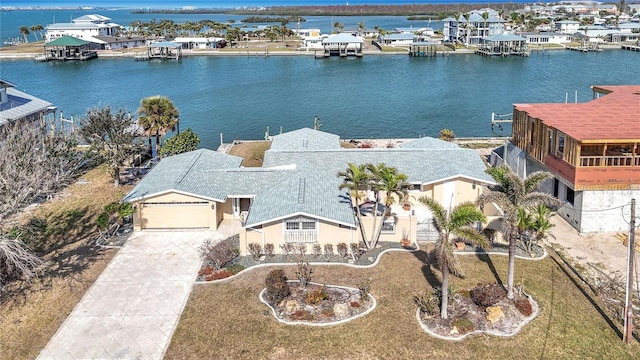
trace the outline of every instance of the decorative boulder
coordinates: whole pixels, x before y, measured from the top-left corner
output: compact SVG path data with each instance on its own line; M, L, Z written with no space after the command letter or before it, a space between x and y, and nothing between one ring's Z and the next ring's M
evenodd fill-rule
M333 311L335 315L336 318L343 319L348 317L351 315L350 306L348 303L336 303L333 307Z
M299 308L298 305L297 301L293 300L287 300L285 304L285 308L287 312L288 313L290 314L295 312Z
M486 308L487 314L487 320L493 324L505 317L505 316L500 306L491 306L493 307L488 307Z

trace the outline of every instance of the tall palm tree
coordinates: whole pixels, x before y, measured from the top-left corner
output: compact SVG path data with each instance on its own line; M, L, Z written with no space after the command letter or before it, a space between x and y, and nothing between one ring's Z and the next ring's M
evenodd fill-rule
M363 34L363 32L365 28L365 24L364 22L360 22L356 25L358 26L358 30L359 36L362 36Z
M161 145L161 138L170 130L175 131L179 121L179 112L171 100L166 97L157 95L142 99L138 111L139 116L138 120L138 124L143 130L145 135L149 137L149 142L152 135L156 138L156 151L159 156Z
M407 174L399 173L396 168L386 166L383 162L375 166L370 163L367 167L371 174L370 187L377 193L374 211L374 232L369 245L370 249L375 247L380 237L384 222L390 215L390 207L395 201L394 195L401 199L407 195L407 189L409 185L407 181ZM384 204L385 206L380 223L376 227L377 215L377 210L379 205L380 193L385 192L385 197Z
M368 241L362 220L362 215L360 210L361 190L366 190L369 182L369 175L367 172L366 165L356 165L353 163L348 163L347 169L338 173L337 176L343 178L343 180L339 187L340 190L344 189L348 189L350 194L355 200L355 206L358 223L364 244L368 246Z
M426 197L422 197L418 200L429 208L433 215L433 222L435 227L439 233L439 237L434 250L437 260L438 267L442 273L441 297L441 304L440 309L442 318L447 320L448 314L448 283L449 273L461 277L464 275L457 262L454 252L454 241L458 239L476 244L484 248L488 247L488 240L476 229L469 225L476 222L484 222L486 219L482 212L469 202L462 203L448 211L437 201Z
M470 31L470 23L469 18L470 20L470 15L469 13L465 13L463 16L465 20L465 45L467 46L469 45Z
M493 202L500 206L504 213L501 230L504 238L509 243L508 289L508 298L513 299L516 242L519 236L518 227L518 213L519 209L538 206L539 204L543 204L551 206L556 206L560 204L558 200L548 193L539 192L538 189L542 182L553 177L552 173L541 171L532 173L523 180L507 166L504 165L497 168L490 168L487 172L496 180L497 185L490 188L488 192L481 195L478 199L478 204L484 204Z
M487 21L489 17L489 13L485 11L485 12L482 13L482 17L484 21L483 34L482 36L488 36L489 34L489 32L487 28ZM486 33L485 35L484 33L485 31Z
M334 28L336 33L340 33L344 27L344 25L343 24L339 22L335 22L333 25Z
M27 34L28 36L30 34L29 29L27 26L21 26L20 29L20 33L22 34L25 43L29 43L28 42Z

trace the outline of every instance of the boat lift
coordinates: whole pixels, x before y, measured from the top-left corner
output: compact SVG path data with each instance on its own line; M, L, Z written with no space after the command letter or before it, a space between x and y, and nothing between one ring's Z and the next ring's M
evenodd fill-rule
M513 123L512 114L513 113L505 114L501 114L493 113L492 111L491 124L491 130L494 131L494 127L497 126L500 131L503 131L502 123Z

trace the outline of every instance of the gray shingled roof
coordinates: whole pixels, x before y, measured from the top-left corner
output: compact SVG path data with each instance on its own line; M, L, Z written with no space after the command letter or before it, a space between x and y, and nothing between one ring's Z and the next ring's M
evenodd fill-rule
M296 166L295 170L287 170L287 177L273 186L258 193L254 199L252 206L247 218L245 227L251 227L298 215L306 215L316 218L348 226L355 227L355 221L351 202L346 193L338 189L340 181L335 175L307 163L301 162Z
M308 128L303 128L301 129L274 136L271 144L270 151L311 151L318 150L341 149L339 136L321 131Z
M271 167L302 162L308 162L331 173L336 174L340 171L344 170L349 162L357 164L372 163L376 164L381 163L395 167L401 172L406 174L410 183L432 183L457 177L463 177L487 183L494 183L493 179L485 173L486 167L476 150L459 148L455 149L381 149L375 148L373 149L344 149L336 151L296 152L266 152L263 166Z
M24 118L32 114L40 112L46 111L54 104L23 92L11 87L13 84L3 81L2 81L6 88L8 100L6 103L0 104L0 126L3 126L9 122Z
M203 179L207 176L207 171L234 168L238 168L242 162L242 158L204 149L200 149L190 152L171 156L163 159L124 197L123 201L128 202L136 201L156 195L172 191L189 193L194 195L213 200L224 201L228 195L223 188L219 188Z

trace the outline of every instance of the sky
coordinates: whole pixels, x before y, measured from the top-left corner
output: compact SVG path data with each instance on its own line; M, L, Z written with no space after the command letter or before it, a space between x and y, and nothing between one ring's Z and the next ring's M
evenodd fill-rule
M299 0L269 0L265 1L257 0L194 0L188 1L166 0L141 1L139 0L100 0L96 1L88 0L63 0L53 1L31 0L1 0L0 5L4 7L27 7L31 6L52 7L76 7L83 6L106 7L145 8L181 8L184 6L193 6L197 8L228 8L262 6L270 6L277 5L281 6L304 5L342 5L381 4L409 4L450 3L488 3L511 2L528 2L521 0L405 0Z

